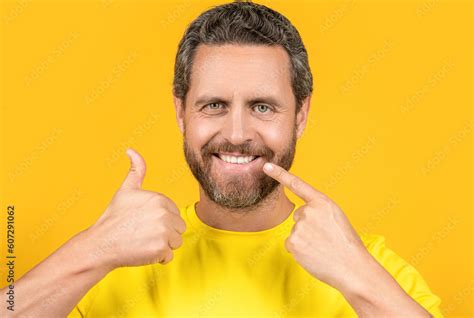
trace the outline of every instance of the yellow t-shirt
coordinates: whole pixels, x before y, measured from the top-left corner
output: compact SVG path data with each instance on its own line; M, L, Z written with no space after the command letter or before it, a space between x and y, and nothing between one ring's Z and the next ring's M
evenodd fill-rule
M144 266L119 268L111 272L86 294L68 317L172 317L187 316L214 317L218 316L249 317L357 317L355 312L339 291L313 277L303 269L285 249L284 242L290 233L294 223L293 213L282 223L272 229L256 232L237 232L215 229L202 222L197 215L193 203L180 211L187 225L187 229L183 237L183 245L175 251L173 260L166 265L156 264ZM423 278L415 269L385 245L383 236L370 234L360 236L368 250L377 260L398 282L404 290L435 317L443 317L439 309L440 299L432 293Z

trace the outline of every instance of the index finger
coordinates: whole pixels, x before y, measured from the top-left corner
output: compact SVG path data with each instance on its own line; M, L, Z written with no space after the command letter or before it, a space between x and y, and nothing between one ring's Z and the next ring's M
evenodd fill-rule
M289 172L283 168L275 164L267 162L264 166L264 172L271 177L280 182L280 183L288 188L307 203L308 203L316 199L321 193L315 189L310 185L298 177Z

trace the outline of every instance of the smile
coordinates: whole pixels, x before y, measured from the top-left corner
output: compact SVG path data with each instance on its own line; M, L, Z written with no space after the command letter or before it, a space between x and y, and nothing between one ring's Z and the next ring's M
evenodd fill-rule
M228 163L237 164L246 164L252 161L258 157L256 156L237 156L221 154L216 154L218 158Z
M247 167L249 168L255 166L255 163L260 162L260 156L250 155L245 155L233 153L232 154L226 153L216 153L212 156L220 160L216 160L219 162L225 167L231 168L232 167Z

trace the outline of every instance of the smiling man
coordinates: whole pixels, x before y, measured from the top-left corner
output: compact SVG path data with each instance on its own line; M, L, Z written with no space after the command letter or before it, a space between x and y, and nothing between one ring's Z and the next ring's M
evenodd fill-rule
M301 136L307 117L311 87L311 74L306 60L300 61L306 65L307 79L305 96L299 96L300 102L296 102L291 81L291 63L285 49L280 46L257 45L247 41L258 36L246 35L232 38L232 29L222 29L223 35L236 44L227 43L222 40L214 42L204 42L192 49L194 53L192 62L184 55L190 49L183 40L177 61L193 65L191 74L181 75L180 68L187 68L178 64L175 82L175 101L178 124L184 133L184 152L190 168L200 185L201 199L196 207L198 215L205 223L228 230L247 231L257 231L273 227L288 217L293 205L283 193L281 187L277 190L278 181L265 174L262 168L265 162L272 162L286 169L290 169L295 153L296 138ZM192 39L194 34L192 28L184 39ZM189 77L192 85L183 81ZM227 9L220 15L233 12ZM236 220L235 216L241 216L240 221ZM189 91L183 91L188 84ZM243 8L243 13L250 9ZM220 19L218 14L213 19Z
M296 141L302 136L308 117L313 83L306 50L296 29L284 16L262 5L244 2L236 2L215 7L205 12L192 22L179 45L175 66L174 99L177 123L183 135L185 159L199 184L200 200L180 209L165 194L141 189L146 169L145 160L133 149L126 150L131 162L130 171L105 211L95 224L75 236L15 284L17 314L35 317L133 317L222 316L257 317L283 316L304 317L442 317L439 307L440 299L434 295L418 272L384 244L384 237L376 235L358 235L339 206L326 195L289 171L295 155ZM297 207L285 194L285 187L300 197L306 203ZM2 316L12 314L3 308Z

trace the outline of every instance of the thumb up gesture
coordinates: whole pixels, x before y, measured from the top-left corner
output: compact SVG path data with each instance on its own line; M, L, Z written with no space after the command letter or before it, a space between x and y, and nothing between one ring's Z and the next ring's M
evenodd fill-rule
M134 150L129 148L126 152L130 159L131 165L128 174L101 217L88 229L93 246L90 252L94 260L112 269L125 266L137 266L155 263L165 264L171 261L173 257L173 251L182 245L182 235L187 227L180 215L179 210L173 201L161 193L141 189L146 171L146 164L142 156Z

